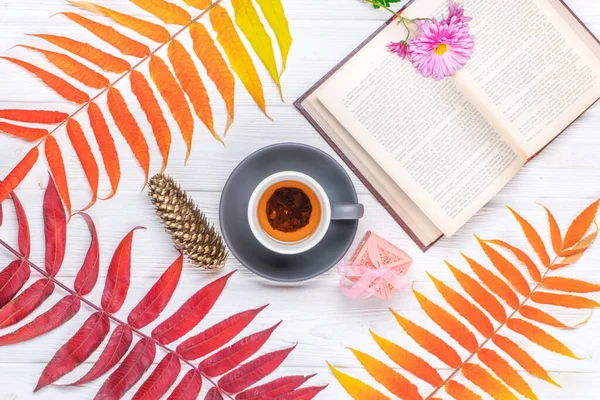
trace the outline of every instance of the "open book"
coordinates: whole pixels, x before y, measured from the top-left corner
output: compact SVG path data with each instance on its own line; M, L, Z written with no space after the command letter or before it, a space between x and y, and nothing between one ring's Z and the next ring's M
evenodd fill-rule
M405 39L407 32L403 24L390 20L338 66L296 102L297 106L424 251L442 236L451 236L476 213L532 158L600 98L600 44L561 0L516 0L512 1L460 0L466 14L474 18L469 24L476 41L472 59L455 76L439 81L420 76L410 62L386 51L386 43ZM404 16L411 18L447 15L448 0L413 0L403 11Z

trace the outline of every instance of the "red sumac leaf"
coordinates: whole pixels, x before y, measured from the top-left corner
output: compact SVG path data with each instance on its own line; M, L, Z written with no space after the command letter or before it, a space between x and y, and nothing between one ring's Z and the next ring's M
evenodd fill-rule
M55 286L53 282L45 279L40 279L34 283L11 301L0 310L0 328L4 328L12 325L24 319L34 311L53 293Z
M118 368L112 373L96 395L94 399L101 400L114 400L119 399L133 386L134 386L151 365L154 360L156 352L156 346L152 340L144 338L137 343Z
M82 266L77 275L75 280L74 287L78 294L85 296L90 293L95 286L98 278L100 260L98 236L94 222L88 214L83 213L75 214L83 217L90 231L91 237L91 241Z
M66 245L66 230L67 218L59 194L52 178L49 177L48 187L45 192L43 207L44 227L46 251L45 258L45 268L47 273L52 277L56 276L60 269L64 260Z
M30 268L26 263L16 259L0 272L0 309L1 309L12 300L21 289L30 277Z
M182 337L199 324L212 308L215 303L220 296L228 280L235 271L228 274L205 286L184 303L175 313L153 330L152 337L162 344L168 344Z
M43 372L34 391L37 391L61 378L83 362L98 348L108 333L110 328L110 323L107 315L99 312L93 314L87 319L83 325L56 353Z
M310 379L316 375L302 376L289 376L276 379L268 383L261 385L238 394L235 399L238 400L266 400L275 398L281 395L286 394L300 387Z
M296 346L268 353L257 358L245 364L222 377L218 382L219 387L230 393L237 393L244 390L270 374L278 368Z
M67 386L77 385L81 385L95 380L102 376L115 366L126 354L132 342L133 334L131 329L125 325L119 325L113 332L108 342L99 358L90 370L82 378Z
M235 337L252 322L259 313L267 307L265 306L255 309L242 312L237 314L186 340L177 347L177 353L188 360L194 360L202 357L222 347Z
M219 376L227 372L236 367L246 360L262 348L262 347L270 337L274 331L281 323L281 322L272 327L262 331L243 338L227 348L223 349L201 362L198 368L206 375L210 377L214 377Z
M194 369L189 371L180 382L170 395L167 400L196 400L201 391L202 385L202 377L198 371Z
M3 210L2 203L0 203L0 227L2 226L3 222Z
M26 214L21 202L15 194L16 193L11 193L11 197L14 205L17 219L18 229L18 247L20 252L25 258L29 258L30 254L31 244L30 233L28 221Z
M182 269L183 263L183 257L181 254L164 273L156 283L144 297L140 302L131 312L128 317L128 323L135 328L140 329L146 326L157 318L167 305L171 298L178 284Z
M133 396L133 400L145 400L160 399L168 390L176 380L181 369L180 359L173 353L169 353L160 362L147 380L142 385L135 395Z
M108 271L104 290L101 301L101 304L104 310L109 313L115 313L121 308L126 298L130 283L131 257L131 253L133 234L137 229L146 229L143 227L136 227L129 232L123 239L118 246L111 261Z
M277 397L273 400L311 400L319 394L323 390L328 386L317 386L311 387L302 388L286 394Z
M215 387L212 387L207 393L205 400L223 400L223 397L219 390Z
M2 336L0 336L0 346L2 346L24 342L42 335L51 331L62 325L71 319L80 310L80 300L75 296L69 294L47 311L34 319L34 320L15 331Z

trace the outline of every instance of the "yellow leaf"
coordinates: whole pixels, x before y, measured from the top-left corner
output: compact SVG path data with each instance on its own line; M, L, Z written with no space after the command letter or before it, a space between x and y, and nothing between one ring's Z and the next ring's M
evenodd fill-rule
M377 390L357 379L343 373L335 368L331 364L327 363L335 377L352 398L356 400L392 400Z
M600 203L600 199L598 199L585 209L582 213L578 215L569 228L564 238L563 249L567 249L575 245L581 240L592 224L596 215Z
M354 349L350 349L358 360L372 377L392 393L402 399L409 400L421 400L422 398L418 391L417 387L396 371L380 361L366 354Z
M541 279L541 274L538 268L531 258L523 251L518 248L507 243L501 240L486 240L487 243L491 243L497 245L506 249L512 252L517 258L520 262L526 266L530 275L534 281L539 282Z
M417 291L413 287L413 291L420 305L427 315L440 327L445 331L464 348L470 352L475 352L479 346L474 334L463 324L455 317Z
M251 58L238 35L234 25L227 12L223 7L217 5L210 10L209 14L211 23L213 28L217 34L217 39L223 48L232 68L238 76L256 103L266 116L270 118L266 112L266 105L261 81Z
M545 206L540 204L546 211L550 228L550 233L553 249L556 254L558 254L561 252L563 244L562 241L562 236L559 225L550 210Z
M547 252L544 244L540 236L532 225L526 220L517 213L511 208L507 206L520 225L528 241L538 255L543 265L547 267L550 265L550 259Z
M584 297L574 295L542 292L536 292L531 295L531 300L539 304L553 305L567 308L578 309L591 309L600 307L600 303Z
M501 303L478 282L460 270L456 268L446 261L446 263L462 288L481 306L499 322L502 323L506 320L506 313L504 307Z
M467 379L487 393L495 400L518 400L508 388L483 368L476 364L468 363L463 366L462 373Z
M569 357L580 360L583 359L574 355L568 347L540 328L526 321L516 318L512 318L507 321L507 327L515 332L520 334L527 338L531 341L550 351Z
M400 367L435 387L440 386L443 382L443 381L436 369L424 360L396 344L384 338L379 336L372 331L369 331L379 346L390 359Z
M242 31L250 43L255 52L265 66L271 77L277 85L279 90L281 98L283 102L283 95L274 53L271 38L265 29L255 8L251 0L232 0L232 4L234 9L235 19L238 26Z
M518 297L513 291L503 280L493 273L485 268L480 264L463 254L462 254L471 268L483 283L493 292L505 301L511 308L516 309L519 307L520 303Z
M424 349L452 368L458 368L462 363L461 359L455 350L442 340L435 335L418 325L404 318L391 309L390 310L400 325L411 338Z
M482 362L485 365L493 371L502 381L525 397L532 400L537 400L537 397L529 385L514 368L494 351L492 350L483 348L479 350L478 357Z
M478 242L492 263L501 274L503 276L516 288L519 293L526 297L530 294L531 290L525 278L517 268L497 251L477 237Z
M282 5L281 0L257 0L258 3L264 15L275 34L282 56L282 68L280 74L281 76L286 68L289 52L293 41L290 33L289 24Z
M591 293L600 291L600 285L580 280L562 277L546 277L541 283L542 287L549 289L575 293Z
M129 0L134 4L157 17L167 24L187 25L191 21L191 17L189 13L182 8L172 3L162 0Z
M446 383L445 388L446 392L456 400L482 400L481 396L480 396L461 384L453 380L451 380Z

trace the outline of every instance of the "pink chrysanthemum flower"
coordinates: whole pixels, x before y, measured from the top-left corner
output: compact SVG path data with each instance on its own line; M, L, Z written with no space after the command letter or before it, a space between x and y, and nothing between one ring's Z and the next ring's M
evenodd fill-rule
M464 9L459 3L450 1L449 6L449 14L447 19L444 19L440 22L449 24L452 23L466 23L471 22L472 18L464 15Z
M430 21L418 21L419 34L408 42L408 57L422 75L426 77L432 77L437 80L453 75L456 71L464 66L470 58L474 45L474 39L470 33L468 24L460 22L454 22L448 23L434 19Z
M397 54L401 59L405 59L407 57L408 53L408 49L407 42L405 41L402 41L398 42L390 42L386 47L389 52Z

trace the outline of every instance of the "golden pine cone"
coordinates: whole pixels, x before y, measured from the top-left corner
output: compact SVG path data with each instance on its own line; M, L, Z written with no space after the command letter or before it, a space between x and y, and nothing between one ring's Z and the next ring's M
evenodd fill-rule
M201 211L199 207L175 181L174 179L164 174L156 174L149 182L149 194L156 209L157 214L174 242L177 249L187 256L193 264L206 269L218 269L223 268L228 256L222 237Z

